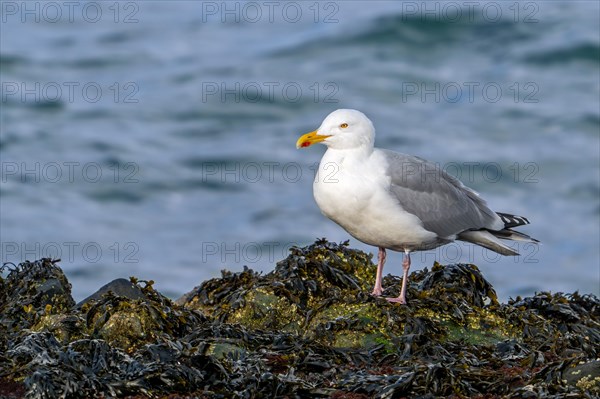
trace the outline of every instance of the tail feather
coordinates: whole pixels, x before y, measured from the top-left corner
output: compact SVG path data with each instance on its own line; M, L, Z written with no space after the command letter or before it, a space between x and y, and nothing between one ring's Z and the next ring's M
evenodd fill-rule
M534 243L538 243L539 241L523 233L511 229L511 228L529 224L529 220L525 217L513 215L505 213L497 213L504 224L504 228L500 230L490 230L486 229L476 230L471 230L460 233L456 238L459 240L470 242L481 246L503 255L511 256L519 255L519 253L502 242L500 239L504 240Z
M500 241L491 231L485 230L469 230L459 234L457 237L458 240L466 241L486 248L503 255L510 256L520 255L519 253Z
M492 234L497 237L502 239L514 241L528 242L539 243L539 240L533 238L523 233L506 228L498 231L491 231Z

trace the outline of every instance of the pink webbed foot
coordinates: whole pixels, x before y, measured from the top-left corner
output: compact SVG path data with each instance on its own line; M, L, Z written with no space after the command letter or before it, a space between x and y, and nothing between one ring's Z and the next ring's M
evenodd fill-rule
M406 299L402 297L397 297L395 298L385 298L388 302L393 303L406 304Z

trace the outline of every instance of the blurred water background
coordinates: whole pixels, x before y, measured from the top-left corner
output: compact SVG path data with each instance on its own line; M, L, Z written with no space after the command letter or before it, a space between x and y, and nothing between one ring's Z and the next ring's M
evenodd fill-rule
M460 261L477 263L503 299L544 290L600 294L600 140L600 10L598 1L474 2L400 2L392 1L270 2L128 1L112 2L2 2L0 63L2 84L1 139L2 180L0 194L2 261L18 262L43 256L59 257L78 300L114 278L132 276L155 280L157 289L174 298L226 268L235 272L246 266L268 273L292 245L305 245L322 236L338 242L350 238L345 231L321 215L312 197L313 170L326 148L294 149L297 136L316 128L329 112L338 108L359 108L375 122L378 146L431 159L484 195L493 209L527 216L533 223L522 230L544 242L538 247L520 245L521 258L501 257L463 242L413 256L413 268L430 267L435 259L444 263ZM389 255L385 273L401 273L401 254ZM351 240L351 246L375 253L376 249Z

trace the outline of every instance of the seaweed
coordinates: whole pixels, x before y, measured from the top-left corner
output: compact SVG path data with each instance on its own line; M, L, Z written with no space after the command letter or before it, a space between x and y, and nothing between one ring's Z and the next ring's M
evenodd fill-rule
M76 306L70 295L70 286L56 260L45 259L2 267L6 278L0 277L0 392L3 397L51 398L127 397L144 398L224 398L303 397L349 399L378 398L591 398L600 396L600 301L593 295L546 293L499 303L494 289L474 264L440 265L412 273L408 289L411 300L406 307L369 296L375 270L372 255L321 239L308 247L290 249L290 255L276 264L273 271L264 275L246 268L236 273L224 271L221 277L206 281L174 302L154 289L152 281L116 279ZM400 277L386 276L387 295L397 294L401 284Z

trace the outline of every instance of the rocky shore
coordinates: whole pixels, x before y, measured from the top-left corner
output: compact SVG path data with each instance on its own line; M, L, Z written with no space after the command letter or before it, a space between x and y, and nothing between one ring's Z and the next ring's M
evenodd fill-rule
M534 297L512 299L506 304L498 303L494 289L474 264L436 265L411 274L407 307L369 296L375 272L370 254L348 248L347 243L335 244L321 239L309 247L292 249L289 256L276 264L274 271L263 275L246 268L240 273L223 272L222 277L206 281L175 302L153 289L153 281L117 279L77 305L71 297L70 286L57 261L46 259L14 265L5 263L0 279L0 398L90 398L94 397L173 398L440 398L600 398L600 301L593 295L537 293ZM387 295L397 295L401 279L388 275L384 280Z

